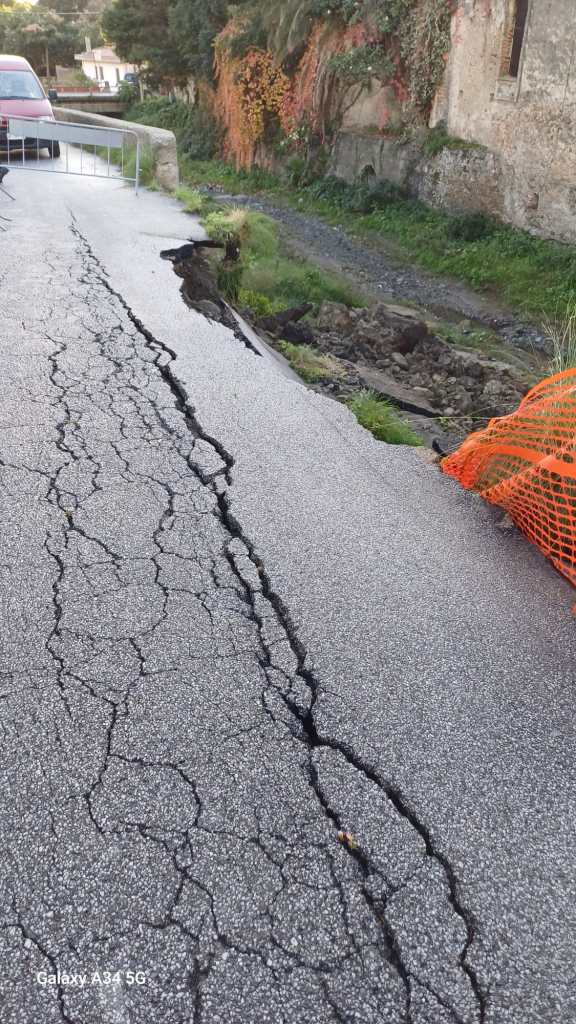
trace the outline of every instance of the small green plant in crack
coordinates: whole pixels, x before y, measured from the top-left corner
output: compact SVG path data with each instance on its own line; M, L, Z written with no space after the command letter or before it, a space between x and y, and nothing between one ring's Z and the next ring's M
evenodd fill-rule
M422 146L424 152L431 156L436 155L446 149L465 151L470 150L485 151L486 147L476 142L462 139L458 137L450 135L447 130L445 124L441 122L429 131L423 141Z

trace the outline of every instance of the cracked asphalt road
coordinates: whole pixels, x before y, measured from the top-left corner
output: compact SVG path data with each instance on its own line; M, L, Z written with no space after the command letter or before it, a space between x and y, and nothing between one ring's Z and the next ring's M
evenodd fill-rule
M190 223L170 200L101 184L13 174L13 224L2 239L0 449L3 529L0 534L1 949L0 1016L3 1024L329 1024L519 1024L569 1021L576 1016L574 977L574 634L570 589L520 538L498 535L491 512L411 453L380 446L356 426L345 410L305 389L180 304L177 280L156 256L166 239L186 239Z

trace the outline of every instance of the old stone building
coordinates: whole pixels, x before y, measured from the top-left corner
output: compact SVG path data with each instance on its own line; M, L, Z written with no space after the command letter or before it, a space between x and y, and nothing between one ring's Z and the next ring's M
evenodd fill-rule
M431 124L445 123L449 134L477 145L471 148L447 148L432 158L424 158L411 146L366 131L366 124L341 133L335 152L335 170L349 178L361 175L364 168L374 168L375 173L410 185L413 192L433 204L451 210L483 210L530 231L568 241L576 241L576 0L459 0L452 22L452 40L445 81L436 102Z

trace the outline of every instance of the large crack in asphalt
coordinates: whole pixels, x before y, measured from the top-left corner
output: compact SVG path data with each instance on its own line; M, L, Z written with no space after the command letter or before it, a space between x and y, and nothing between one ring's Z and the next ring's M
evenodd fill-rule
M28 622L21 635L34 656L3 650L0 670L8 692L2 694L3 759L11 802L3 804L5 858L6 917L0 929L0 952L21 971L3 1005L3 1024L24 1019L73 1024L243 1024L380 1024L482 1024L487 1016L487 995L470 961L478 931L451 864L405 796L353 748L320 727L319 700L326 697L291 614L233 509L234 455L203 426L175 371L176 354L148 330L113 284L73 219L70 267L47 255L47 293L64 297L37 314L36 327L49 370L27 389L53 426L53 437L36 448L0 450L1 482L24 522L47 609L31 640ZM108 964L133 968L140 960L152 974L147 986L96 990L28 987L22 979L42 965L76 970ZM4 588L24 572L17 562ZM15 595L16 609L33 598Z
M355 771L385 794L398 815L417 833L424 845L427 856L439 866L445 879L450 906L463 925L466 937L459 956L459 963L474 996L479 1024L486 1020L487 995L468 957L476 936L477 924L462 898L456 873L448 859L435 844L430 828L420 818L400 791L345 743L318 730L314 709L320 692L320 683L307 667L308 655L299 638L288 610L277 592L254 545L233 513L227 488L233 484L234 457L219 440L204 430L191 405L189 396L172 370L177 355L165 343L154 337L118 292L112 286L106 273L77 225L73 224L72 230L100 283L123 307L126 314L155 356L154 363L171 390L176 405L193 437L212 447L223 463L224 469L207 476L200 466L191 464L202 484L212 489L216 498L220 521L232 540L241 545L255 573L244 573L237 547L229 546L225 555L243 591L259 633L263 654L261 665L270 683L292 717L291 732L308 750L307 775L311 790L339 836L346 835L346 824L325 795L313 756L315 751L328 750L338 753ZM387 919L387 904L394 891L369 856L356 843L342 844L355 862L364 881L379 876L389 890L385 896L375 898L368 885L362 884L362 893L381 930L388 960L396 971L405 989L404 1019L410 1024L415 1020L412 1013L412 972L403 959L401 938ZM293 680L286 678L287 689L283 690L269 674L275 671L274 654L266 639L264 620L256 599L260 595L267 602L285 636L297 666L294 676L308 694L308 701L299 703L292 695ZM434 996L457 1024L465 1024L465 1017L434 991ZM267 707L265 695L262 702L273 719L275 714ZM254 577L259 581L259 588L254 587ZM227 487L220 486L222 476Z

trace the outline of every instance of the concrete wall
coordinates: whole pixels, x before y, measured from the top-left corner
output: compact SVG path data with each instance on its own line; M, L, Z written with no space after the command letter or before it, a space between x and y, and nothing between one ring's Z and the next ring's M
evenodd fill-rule
M402 115L401 106L391 86L381 84L377 79L373 79L368 87L359 91L357 86L353 86L343 98L342 106L343 114L341 127L345 131L358 131L374 129L379 130L400 123Z
M122 115L127 109L128 105L125 101L121 101L118 96L112 93L100 92L92 94L71 92L58 88L58 100L52 100L52 107L59 106L68 108L73 104L73 109L77 112L93 113L116 118Z
M62 107L55 107L54 112L56 120L130 130L136 133L143 146L149 148L153 155L156 178L161 187L171 191L179 185L179 175L176 138L172 132L166 130L86 112Z
M377 136L341 132L337 138L333 153L331 172L351 183L361 181L367 172L374 172L376 179L387 179L405 188L414 196L433 206L452 213L483 212L507 220L507 195L505 182L509 180L513 188L515 181L514 169L506 165L497 154L483 147L464 149L446 149L434 156L424 155L420 141L405 143Z
M359 181L373 170L376 178L389 180L399 185L407 186L421 157L420 145L413 143L403 144L374 133L365 135L360 132L346 132L342 131L336 138L332 154L330 173L342 178L351 183Z

